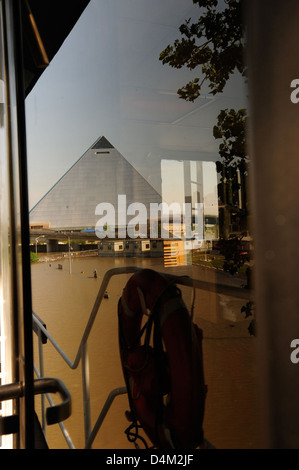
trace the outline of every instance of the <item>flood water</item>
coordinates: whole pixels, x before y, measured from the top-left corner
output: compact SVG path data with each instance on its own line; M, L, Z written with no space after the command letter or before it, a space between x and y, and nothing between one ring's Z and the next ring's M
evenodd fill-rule
M255 349L256 338L248 334L248 321L240 312L243 301L197 290L195 302L194 320L202 328L204 336L203 346L205 378L208 387L204 423L205 437L218 449L259 448L259 429L256 390L257 381ZM172 272L215 282L242 284L242 280L235 280L211 269L194 266L185 266L174 268L163 268L163 259L147 258L109 258L89 257L72 259L70 272L68 259L55 259L55 254L40 257L41 262L32 265L33 310L46 324L48 331L70 359L74 361L86 325L105 272L109 269L120 266L137 266ZM118 347L117 303L130 274L113 277L108 287L109 298L103 300L93 327L88 344L90 368L91 412L93 426L110 391L124 385ZM84 428L81 371L81 362L76 370L72 370L57 353L49 341L44 347L45 375L62 379L72 394L72 415L64 422L76 449L84 448ZM133 449L133 444L128 442L124 431L129 424L125 417L128 404L126 394L116 397L93 444L93 449ZM57 425L47 427L47 437L50 449L68 448L58 425ZM182 291L185 304L190 308L193 290L184 286ZM35 357L38 365L37 340L34 334ZM39 408L40 397L36 397L36 408ZM93 277L93 269L97 269L98 278ZM58 264L62 264L62 269L58 269Z

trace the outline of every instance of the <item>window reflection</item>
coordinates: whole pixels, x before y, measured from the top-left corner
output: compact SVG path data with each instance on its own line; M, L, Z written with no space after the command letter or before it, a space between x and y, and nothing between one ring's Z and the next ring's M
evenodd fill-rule
M256 429L254 339L248 332L249 319L240 311L247 301L216 290L218 285L242 288L247 282L245 271L249 266L251 240L249 236L247 184L248 171L243 158L228 161L219 154L222 123L216 136L214 130L220 111L232 109L246 109L247 101L244 80L239 73L233 73L223 92L212 96L207 85L201 96L194 102L179 99L177 89L194 77L194 73L184 68L177 70L162 64L158 57L162 49L177 38L179 26L188 18L198 18L198 6L186 0L170 0L149 2L144 0L93 0L89 5L64 45L27 98L28 152L31 207L43 207L43 214L34 223L50 230L72 230L71 243L77 248L65 254L72 262L72 278L66 277L66 269L59 280L55 268L56 256L49 249L42 259L48 262L32 265L34 308L39 316L54 329L69 350L74 351L92 306L97 287L88 281L97 264L97 283L111 267L136 265L191 278L212 284L211 290L199 290L194 303L190 291L183 289L188 307L194 307L194 320L204 331L204 348L209 396L206 418L207 431L216 447L254 447L258 441ZM124 280L116 282L104 307L105 324L99 323L91 349L96 361L92 368L96 370L93 411L108 392L105 380L108 371L110 375L107 381L117 387L122 378L117 368L118 358L115 344L109 343L107 329L113 335L116 330L113 313L116 309L115 302L124 287ZM97 245L97 256L89 260L79 259L81 242L75 235L95 228L101 216L94 211L101 204L110 204L116 226L111 231L106 220L98 230L103 237L91 240ZM96 441L95 446L120 447L127 446L123 439L123 407L119 405L117 418ZM82 446L82 433L76 426L80 411L75 410L71 420L77 447ZM103 338L103 330L109 364L99 364L99 338ZM113 149L92 149L100 136L105 136ZM47 366L56 368L64 375L64 369L50 356ZM103 162L88 172L84 161ZM118 204L126 196L125 212L117 213ZM117 151L120 155L117 165L111 163ZM78 179L71 179L72 170L77 172ZM73 388L78 391L78 384L74 378ZM91 213L94 223L86 222ZM63 293L57 288L64 281ZM74 329L70 338L69 321ZM227 429L227 422L233 423L231 430Z

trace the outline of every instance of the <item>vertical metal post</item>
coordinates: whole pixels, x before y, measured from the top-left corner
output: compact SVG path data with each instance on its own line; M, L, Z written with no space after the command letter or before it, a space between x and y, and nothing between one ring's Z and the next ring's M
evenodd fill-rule
M33 377L34 373L33 360L32 314L32 297L30 253L29 247L30 243L29 226L29 206L28 183L27 154L25 108L24 77L23 76L23 51L22 32L21 9L21 1L14 2L13 14L15 49L16 101L17 105L17 132L19 155L18 165L19 167L19 178L18 182L20 195L20 215L21 231L20 235L21 241L22 263L22 280L21 278L23 311L19 311L23 322L23 352L25 359L24 373L25 393L24 399L25 415L25 447L29 449L35 447L35 438L33 429L34 421L34 398Z
M42 339L41 337L42 333L39 327L38 332L38 339L39 357L39 361L40 369L39 374L42 379L44 376L44 365L43 348ZM41 393L41 406L42 424L42 428L46 439L46 434L47 430L46 425L46 412L45 395Z
M3 32L6 96L5 95L6 111L7 151L8 185L9 193L7 204L9 208L9 222L10 238L9 255L11 270L12 323L14 330L14 348L13 359L15 369L13 380L22 381L24 386L24 395L17 400L16 409L20 418L20 431L15 440L15 446L30 449L34 448L34 400L33 377L32 305L31 292L31 274L29 244L29 222L26 143L24 92L22 44L21 3L17 0L12 2L3 0L1 4L1 12L3 20Z
M81 347L81 351L82 373L83 397L84 417L85 441L86 444L91 432L91 423L90 400L90 384L89 365L89 361L87 343L83 343Z
M258 364L260 368L260 386L263 447L272 448L298 448L299 444L299 364L291 363L291 341L299 336L299 291L298 287L299 233L299 165L298 152L299 104L294 104L291 100L291 94L294 90L291 86L292 81L299 78L298 58L299 54L299 4L298 0L289 0L285 2L278 0L248 0L249 74L250 123L250 154L252 158L253 179L252 177L254 231L256 267L255 272L255 290L257 313Z

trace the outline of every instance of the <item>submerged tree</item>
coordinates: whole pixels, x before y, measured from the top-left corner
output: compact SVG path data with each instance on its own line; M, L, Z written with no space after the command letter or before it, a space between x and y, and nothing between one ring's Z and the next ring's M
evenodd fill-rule
M237 111L233 109L226 109L219 112L217 124L213 129L213 136L217 139L222 139L219 148L219 153L221 160L216 162L217 171L220 175L220 182L218 188L219 197L221 201L219 218L221 223L221 234L224 239L229 238L229 226L235 224L242 233L248 231L247 222L248 217L247 196L248 157L246 141L247 114L245 109L241 109Z

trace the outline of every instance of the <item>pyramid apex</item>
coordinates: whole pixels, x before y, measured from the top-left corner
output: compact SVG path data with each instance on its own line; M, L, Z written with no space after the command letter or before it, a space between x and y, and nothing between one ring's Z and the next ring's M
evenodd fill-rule
M99 138L93 146L92 149L114 148L114 146L107 140L105 136L103 136Z

